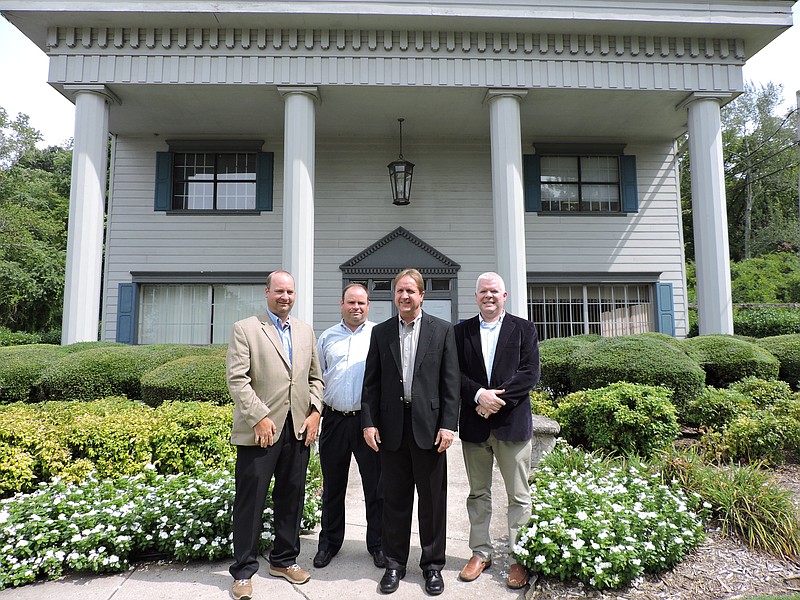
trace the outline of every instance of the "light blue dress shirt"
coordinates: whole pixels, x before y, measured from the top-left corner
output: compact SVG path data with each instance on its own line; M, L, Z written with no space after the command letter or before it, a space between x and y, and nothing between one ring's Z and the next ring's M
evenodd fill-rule
M289 365L292 366L292 347L291 326L290 322L291 318L287 318L285 324L273 313L267 309L267 313L276 328L289 361Z
M370 345L371 331L375 323L368 321L357 328L354 333L342 321L322 332L317 343L318 354L323 373L324 387L323 402L337 411L357 411L361 409L361 397L366 359Z
M498 320L490 323L485 321L479 315L481 345L487 377L487 381L491 381L491 374L496 351L496 347L505 312L504 311ZM476 393L474 397L475 404L477 404L481 395L487 388L480 388Z

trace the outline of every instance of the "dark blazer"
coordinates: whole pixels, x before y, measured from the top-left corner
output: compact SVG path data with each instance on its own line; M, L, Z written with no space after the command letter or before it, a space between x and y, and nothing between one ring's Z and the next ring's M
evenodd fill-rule
M459 368L452 325L423 311L415 360L412 388L412 429L416 445L423 449L432 449L439 429L457 430L458 423L459 397ZM392 451L398 449L402 440L404 410L402 401L403 391L398 317L395 316L373 327L366 363L362 395L362 427L378 427L382 448Z
M487 377L481 345L479 315L458 324L454 327L461 375L460 437L463 441L479 443L487 440L491 431L499 441L525 441L532 437L532 419L529 393L540 378L540 366L537 330L532 322L506 313L499 333L490 382ZM506 389L500 397L506 404L495 414L486 419L476 413L475 395L480 388L491 389Z

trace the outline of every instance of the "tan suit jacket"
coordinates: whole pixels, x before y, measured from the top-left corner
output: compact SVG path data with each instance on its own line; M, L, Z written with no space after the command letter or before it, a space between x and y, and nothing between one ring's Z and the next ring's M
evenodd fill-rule
M291 408L295 437L303 439L300 429L314 406L321 414L323 386L322 374L316 351L316 343L313 329L305 323L290 316L293 361L291 366L276 328L266 313L235 322L228 347L226 375L228 387L235 404L231 440L233 445L256 446L253 427L267 415L276 425L276 441L280 436L288 413Z

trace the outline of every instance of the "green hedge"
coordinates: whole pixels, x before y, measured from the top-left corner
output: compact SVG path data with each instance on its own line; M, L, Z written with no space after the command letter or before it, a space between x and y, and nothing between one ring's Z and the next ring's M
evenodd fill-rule
M141 376L141 392L143 401L152 406L157 406L167 401L204 401L219 405L231 403L231 399L227 386L225 373L226 369L225 357L217 354L207 356L188 356L163 364Z
M756 405L750 397L739 391L731 389L718 389L710 386L698 397L688 402L681 411L680 418L682 423L690 426L711 428L719 430L723 428L732 421L740 416L756 411Z
M774 379L778 377L780 364L777 358L756 344L729 335L705 335L684 340L683 345L687 353L699 363L705 372L707 384L716 387L726 387L731 383L750 376L766 379Z
M47 402L36 405L18 403L0 406L0 495L29 491L38 483L48 481L56 476L68 481L80 481L92 470L100 477L114 477L141 472L148 464L153 464L160 473L195 472L208 468L224 466L233 456L233 450L229 443L232 415L231 407L220 407L205 403L168 403L154 409L139 402L117 397L85 402Z
M675 408L671 401L672 391L666 387L638 385L620 382L598 389L575 392L562 399L553 415L562 427L562 434L570 444L582 446L591 450L601 450L626 454L633 453L644 457L648 457L672 444L680 432L676 417Z
M784 308L776 307L774 308L758 308L738 309L734 311L734 333L756 338L760 338L791 334L800 334L800 309Z
M778 359L780 363L779 375L781 380L785 381L796 390L800 389L800 334L791 334L762 338L754 342L768 351Z
M27 402L34 400L33 392L42 372L62 355L58 346L33 344L24 346L0 348L0 404L20 401Z
M45 400L66 400L81 399L88 400L113 395L123 395L135 399L141 399L141 377L149 371L165 363L188 355L213 354L215 349L206 347L174 344L139 346L126 345L93 347L83 350L66 347L64 356L43 371L37 385L39 398Z
M680 407L688 401L699 396L703 392L705 383L705 374L698 364L685 353L675 348L673 344L665 343L654 337L639 334L612 338L605 338L578 350L573 356L571 381L576 389L598 388L620 381L649 385L660 385L673 389L673 399L676 405Z
M601 339L599 335L580 335L564 338L554 338L540 342L539 346L541 366L541 377L536 389L548 390L555 397L563 396L575 390L571 383L570 377L574 364L573 357L578 350Z

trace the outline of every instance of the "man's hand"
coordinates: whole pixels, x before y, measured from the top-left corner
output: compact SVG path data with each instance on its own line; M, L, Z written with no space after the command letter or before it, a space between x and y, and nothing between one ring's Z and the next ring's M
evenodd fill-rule
M320 413L312 409L311 413L305 420L300 430L300 433L306 432L305 446L307 447L317 439L320 420Z
M454 438L454 434L452 431L445 429L439 429L435 442L435 445L438 445L438 452L441 453L446 451L452 444Z
M265 417L254 426L255 444L263 448L265 448L274 444L275 440L276 427L273 421L269 417Z
M506 390L502 389L498 390L485 390L480 394L476 408L476 412L481 416L486 418L498 412L506 404L499 396Z
M381 443L379 432L376 427L368 427L363 430L364 439L368 446L376 452L380 451L378 445Z

